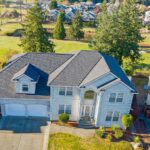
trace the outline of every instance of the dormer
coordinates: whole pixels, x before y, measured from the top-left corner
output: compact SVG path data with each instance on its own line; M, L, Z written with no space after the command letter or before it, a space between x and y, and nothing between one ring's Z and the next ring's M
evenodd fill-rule
M38 69L34 66L32 64L28 64L25 66L20 70L13 76L12 81L15 82L16 88L16 93L22 93L31 94L35 94L36 88L36 84L37 84L40 77L39 72L38 74Z

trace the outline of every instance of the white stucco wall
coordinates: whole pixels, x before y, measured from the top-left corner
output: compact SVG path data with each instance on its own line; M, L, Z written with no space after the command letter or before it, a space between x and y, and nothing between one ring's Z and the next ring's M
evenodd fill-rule
M128 114L130 111L133 97L133 93L131 93L129 88L124 85L123 83L119 82L119 83L112 86L107 89L106 90L105 92L101 94L101 102L98 117L99 115L98 120L98 126L104 126L108 127L114 124L119 124L117 125L121 126L121 116L124 114ZM118 122L112 121L105 121L106 117L108 111L112 111L113 112L117 111L120 112L120 120ZM124 93L123 100L123 102L118 102L110 103L109 101L109 97L110 93Z
M30 78L25 75L21 76L18 80L17 82L16 80L16 93L22 93L22 84L27 84L29 88L29 89L28 93L33 94L35 93L36 87L36 82L32 82Z
M51 120L58 120L58 112L60 103L62 106L62 104L67 105L71 105L72 112L70 116L70 120L74 121L78 121L80 106L80 93L79 88L75 87L73 87L73 96L60 96L59 93L59 87L51 87L51 91L50 104L50 116Z

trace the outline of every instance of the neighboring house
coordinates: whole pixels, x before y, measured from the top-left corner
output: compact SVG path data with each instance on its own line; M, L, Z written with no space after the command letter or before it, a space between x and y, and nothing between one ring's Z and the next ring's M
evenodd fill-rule
M150 25L150 11L146 11L145 13L144 24L146 25Z
M27 53L11 61L0 73L0 98L1 114L4 116L35 116L48 117L52 120L58 120L58 115L62 113L66 113L70 115L70 120L77 121L86 116L90 117L95 122L95 126L110 126L113 124L117 124L121 126L121 121L120 121L122 114L127 114L130 112L133 95L137 93L135 88L129 80L118 64L115 59L107 55L99 53L98 51L80 51L76 53L61 54L47 53Z

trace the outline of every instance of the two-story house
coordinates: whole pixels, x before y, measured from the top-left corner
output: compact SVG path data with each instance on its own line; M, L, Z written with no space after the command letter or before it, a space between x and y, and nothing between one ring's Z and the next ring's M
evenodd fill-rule
M94 120L95 126L110 126L113 124L117 124L121 126L121 121L120 121L122 114L127 114L130 112L133 95L137 93L135 87L129 80L115 59L107 55L99 53L98 51L80 51L75 53L62 54L46 53L27 53L11 60L7 66L0 72L0 108L2 116L34 116L47 117L51 120L58 120L59 114L66 113L70 115L70 120L78 122L81 118L87 116Z

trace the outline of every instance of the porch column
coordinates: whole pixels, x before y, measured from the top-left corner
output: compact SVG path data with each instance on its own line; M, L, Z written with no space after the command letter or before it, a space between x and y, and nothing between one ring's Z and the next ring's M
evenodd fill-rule
M97 93L97 97L96 106L94 118L95 120L95 126L98 127L99 127L99 119L100 115L99 117L100 111L101 102L102 98L101 100L102 94L105 93L101 91L100 93Z

